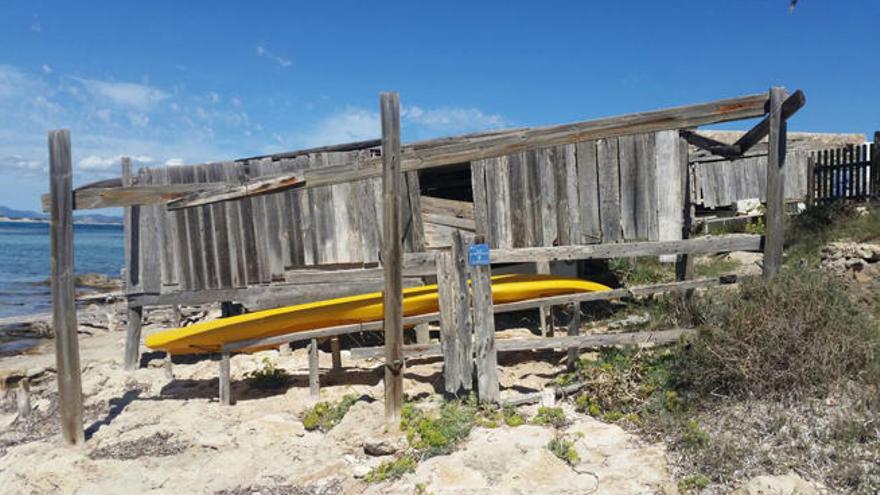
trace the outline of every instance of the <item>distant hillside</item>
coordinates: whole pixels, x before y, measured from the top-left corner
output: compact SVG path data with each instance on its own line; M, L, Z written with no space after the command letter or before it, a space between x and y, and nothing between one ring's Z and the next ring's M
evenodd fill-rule
M5 206L0 206L0 217L18 220L48 220L48 215L40 212L13 209ZM122 217L111 216L98 214L75 214L75 223L86 224L122 224L123 220Z

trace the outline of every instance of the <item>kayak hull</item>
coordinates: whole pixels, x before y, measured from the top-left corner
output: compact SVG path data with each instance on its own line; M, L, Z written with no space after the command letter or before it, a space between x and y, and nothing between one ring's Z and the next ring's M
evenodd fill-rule
M326 300L257 312L204 322L181 328L167 330L148 336L145 343L149 348L175 354L194 354L216 352L225 344L249 339L262 338L341 325L379 321L383 319L382 292L370 293ZM499 304L555 295L611 290L603 285L579 279L546 275L500 275L492 278L493 303ZM437 285L427 285L403 290L403 312L406 317L437 312L439 304Z

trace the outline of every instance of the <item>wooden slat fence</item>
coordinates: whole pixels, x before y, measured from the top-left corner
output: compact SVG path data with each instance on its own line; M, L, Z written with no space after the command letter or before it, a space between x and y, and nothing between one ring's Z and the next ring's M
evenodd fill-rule
M866 144L817 151L811 154L813 182L811 198L815 204L823 204L838 201L862 201L878 197L880 189L877 179L877 171L872 169L872 156L876 149L876 144Z
M707 208L725 207L733 205L739 200L758 198L762 202L766 202L766 170L767 156L763 154L730 160L720 159L695 161L690 165L691 171L694 203ZM808 192L808 151L790 150L786 158L785 199L790 201L799 200L806 200Z

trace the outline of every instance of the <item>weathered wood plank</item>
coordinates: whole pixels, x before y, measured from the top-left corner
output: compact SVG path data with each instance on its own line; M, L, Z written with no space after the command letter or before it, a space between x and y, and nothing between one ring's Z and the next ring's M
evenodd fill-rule
M636 160L636 145L635 136L621 136L618 140L620 203L620 214L621 226L624 240L635 240L639 239L637 228L638 222L637 218L638 172L639 165Z
M495 345L495 326L492 305L491 265L471 266L471 286L473 293L472 301L473 311L473 326L475 361L475 371L477 375L477 392L480 402L497 403L500 397L500 393L497 372L497 355Z
M490 254L492 263L512 263L546 261L567 261L585 259L686 254L701 254L734 251L759 251L762 247L762 236L746 234L731 234L720 236L708 236L685 240L636 242L619 244L607 243L593 245L540 247L512 249L491 249Z
M774 275L781 269L783 260L784 228L784 197L786 146L786 123L782 113L782 105L786 95L785 90L780 87L772 87L770 91L769 132L769 143L767 165L767 198L765 218L765 224L767 233L764 248L763 271L765 277L770 277Z
M578 191L581 225L581 239L578 240L577 244L601 242L601 229L596 142L592 141L576 143L577 174L578 180Z
M317 339L310 339L309 348L309 357L308 361L309 365L309 377L310 399L317 402L320 398L319 366L318 343Z
M140 257L139 253L140 219L140 206L124 207L123 219L124 231L124 245L125 289L127 293L140 292ZM122 186L127 187L133 186L133 177L130 158L123 156L121 160L122 174Z
M483 160L471 162L471 173L475 229L476 234L489 237L491 228L490 215L490 208L488 202L485 173L486 165Z
M542 232L542 242L544 246L551 246L558 242L559 231L557 210L558 202L556 187L556 173L555 169L558 165L556 149L537 149L537 172L541 175L538 184L540 188L540 217Z
M679 147L679 136L677 131L664 131L656 134L655 138L656 154L655 193L658 200L658 224L659 228L658 241L672 241L681 239L683 224L684 198L684 192L682 188L682 172L681 161L682 153ZM666 261L673 261L673 259L661 258Z
M205 186L204 190L189 193L167 202L167 210L175 210L224 202L249 197L256 197L280 192L301 187L305 184L304 180L295 176L284 175L279 177L256 178L243 184L223 184L218 187Z
M637 188L636 201L636 234L639 239L658 240L658 200L656 186L656 172L655 137L654 133L636 135Z
M400 120L399 97L397 93L381 93L380 100L382 131L383 186L383 262L385 282L383 297L385 344L385 404L386 420L389 424L397 425L403 403L403 372L404 364L402 347L403 343L402 271L402 251L400 229L400 199L402 176L400 166Z
M733 146L740 154L744 153L768 135L772 124L770 116L768 115L736 141ZM781 106L781 120L785 121L806 104L805 95L801 90L796 90L793 94L785 99Z
M449 360L444 359L444 373L445 389L448 393L457 394L462 389L466 391L472 389L473 363L471 358L473 350L472 337L473 330L470 309L470 300L467 276L467 263L465 245L459 232L453 232L451 249L443 254L437 259L438 275L438 295L441 299L440 303L441 341L444 347L444 354Z
M223 352L221 355L221 359L219 365L219 400L221 405L227 406L232 405L234 401L231 392L231 356L230 352Z
M73 201L71 148L69 130L52 131L48 134L50 190L52 208L50 214L51 287L56 353L56 371L58 383L59 407L63 439L68 445L84 444L82 386L76 315L74 278L75 274L73 250Z
M623 235L621 223L620 188L619 175L618 142L617 138L610 138L597 141L597 162L600 212L600 219L603 243L622 241Z

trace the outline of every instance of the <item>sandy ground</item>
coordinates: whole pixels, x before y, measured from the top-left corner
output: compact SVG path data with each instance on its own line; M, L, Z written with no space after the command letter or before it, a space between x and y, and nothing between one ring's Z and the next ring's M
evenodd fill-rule
M87 442L80 448L63 447L58 430L57 399L52 345L43 346L38 354L0 358L0 370L29 369L34 378L31 416L19 419L11 392L0 407L0 485L3 493L350 493L652 493L673 491L662 445L649 445L618 428L568 410L569 426L582 461L572 467L550 454L545 445L560 431L540 426L476 428L455 453L422 462L416 471L394 482L369 484L361 480L368 470L391 457L366 455L364 445L385 439L405 446L405 441L386 427L384 420L382 369L379 361L353 361L343 349L343 370L331 371L331 354L321 352L321 400L336 400L349 393L361 397L339 425L327 433L305 431L300 417L313 403L309 396L306 349L296 349L287 357L274 350L232 358L234 406L221 406L217 399L219 361L207 357L173 365L174 380L167 380L158 355L144 357L142 368L128 374L121 367L124 332L88 329L93 334L81 337ZM499 375L504 395L539 390L563 369L563 354L503 356ZM404 386L408 397L436 403L442 383L442 364L438 359L408 363ZM292 376L288 386L267 391L251 387L245 375L259 366L266 358ZM162 329L162 315L146 327L145 334ZM528 330L506 331L508 337L526 336ZM523 415L534 415L537 406L523 406Z

